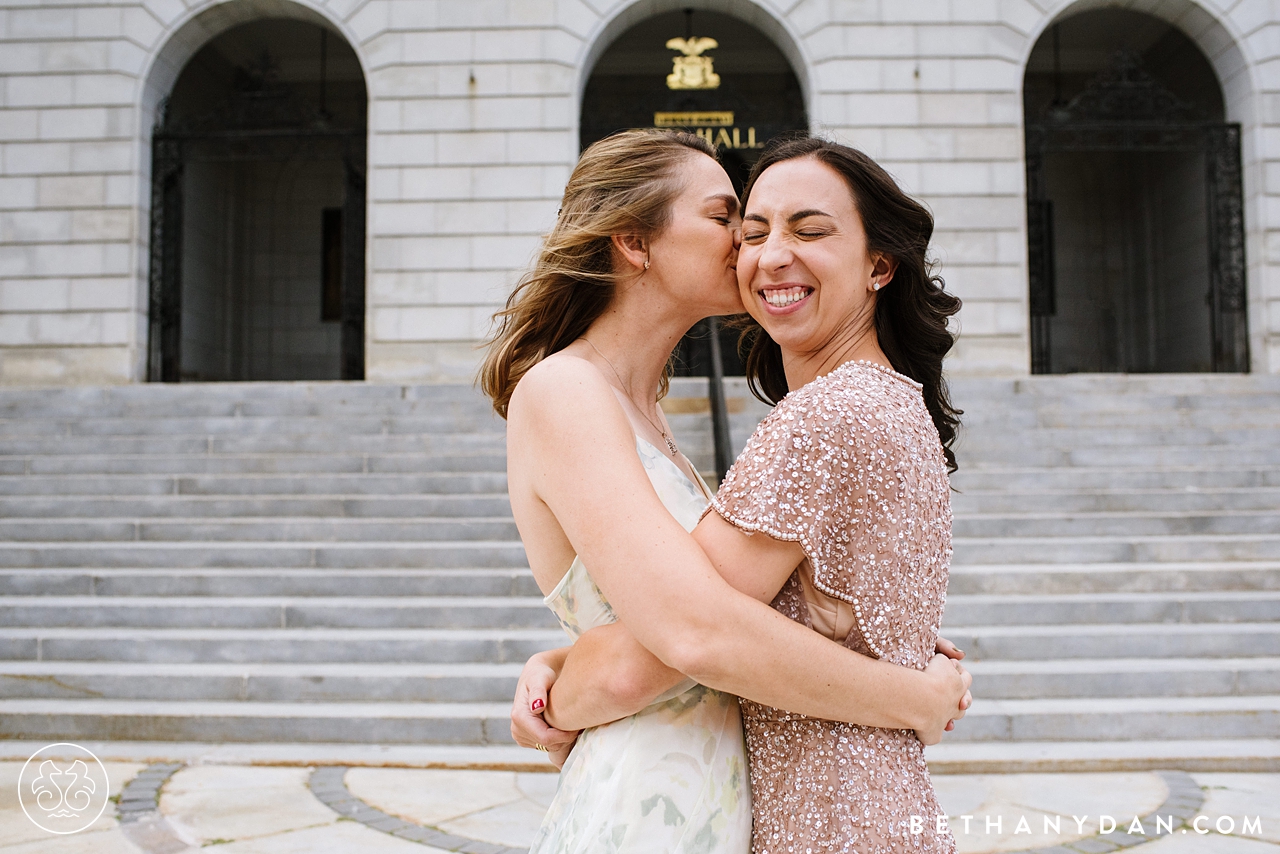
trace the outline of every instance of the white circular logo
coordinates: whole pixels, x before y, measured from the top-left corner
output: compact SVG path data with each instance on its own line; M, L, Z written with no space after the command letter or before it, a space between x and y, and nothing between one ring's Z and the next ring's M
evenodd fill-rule
M109 796L109 784L105 768L93 753L81 746L69 743L55 743L43 747L28 759L19 776L19 801L26 816L40 828L54 834L69 834L81 831L93 824L105 809Z

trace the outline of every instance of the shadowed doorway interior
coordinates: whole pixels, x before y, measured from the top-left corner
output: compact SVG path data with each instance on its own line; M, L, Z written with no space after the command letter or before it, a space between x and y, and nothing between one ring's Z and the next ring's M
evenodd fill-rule
M160 381L363 379L366 128L366 87L358 60L342 37L318 25L295 20L267 19L236 26L211 40L185 65L161 111L153 139L149 380Z
M1032 369L1034 373L1248 371L1240 125L1225 122L1221 87L1210 63L1191 40L1173 26L1146 14L1105 8L1060 20L1038 40L1027 66L1025 88Z

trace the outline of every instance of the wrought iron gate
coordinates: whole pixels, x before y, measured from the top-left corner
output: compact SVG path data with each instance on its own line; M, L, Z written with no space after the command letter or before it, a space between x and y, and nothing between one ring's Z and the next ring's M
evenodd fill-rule
M364 379L366 187L366 129L335 126L323 108L300 97L285 84L262 82L264 74L257 78L261 87L245 92L208 114L179 121L170 119L163 104L153 133L150 231L148 381L180 382L183 203L183 168L196 151L200 157L225 161L309 159L332 159L345 165L342 256L341 379Z
M1204 154L1210 272L1206 299L1210 308L1213 371L1246 373L1249 369L1240 134L1240 125L1202 121L1193 107L1181 101L1144 71L1133 54L1118 53L1111 67L1101 73L1068 104L1051 104L1042 117L1026 126L1027 211L1032 360L1032 373L1052 373L1049 320L1058 310L1054 233L1054 207L1046 188L1045 155L1057 152L1137 152L1190 151Z

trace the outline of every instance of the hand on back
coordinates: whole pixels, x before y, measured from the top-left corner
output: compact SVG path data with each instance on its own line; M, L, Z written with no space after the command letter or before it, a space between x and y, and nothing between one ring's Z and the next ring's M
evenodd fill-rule
M926 727L916 729L917 736L924 745L932 745L941 741L943 732L954 730L954 721L963 718L972 701L970 690L972 675L958 661L965 655L949 641L939 637L935 655L924 672L937 682L937 700Z

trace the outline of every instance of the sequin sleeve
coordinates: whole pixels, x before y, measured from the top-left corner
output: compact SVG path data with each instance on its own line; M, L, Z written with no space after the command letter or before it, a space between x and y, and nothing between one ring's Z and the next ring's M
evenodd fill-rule
M800 543L820 579L828 579L848 558L849 534L866 504L865 476L874 457L885 455L874 430L865 428L864 421L875 414L855 411L844 396L823 395L821 387L788 396L760 425L724 480L710 506L730 523L745 531L765 533L775 538Z
M807 385L783 399L757 429L722 484L710 507L737 528L799 543L813 570L813 585L824 594L850 603L866 646L877 657L907 666L922 667L929 661L945 597L946 571L950 556L950 512L945 457L917 384L885 369L853 363ZM920 631L907 629L904 614L918 615Z

